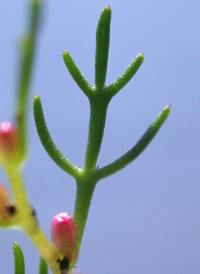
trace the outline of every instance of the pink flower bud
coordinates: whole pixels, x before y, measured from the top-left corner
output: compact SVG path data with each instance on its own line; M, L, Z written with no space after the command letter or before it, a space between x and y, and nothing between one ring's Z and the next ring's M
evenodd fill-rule
M0 215L1 219L5 221L8 220L9 213L7 208L7 204L8 205L10 200L9 195L7 191L2 183L0 183Z
M65 212L60 212L62 213L57 214L54 218L51 225L51 232L52 242L55 247L58 251L59 252L67 258L70 263L75 264L78 256L77 243L77 230L76 225L73 220L71 216L69 214Z
M13 154L16 150L18 145L18 133L14 126L12 125L8 122L4 122L0 124L0 149L3 154L8 158L13 155Z

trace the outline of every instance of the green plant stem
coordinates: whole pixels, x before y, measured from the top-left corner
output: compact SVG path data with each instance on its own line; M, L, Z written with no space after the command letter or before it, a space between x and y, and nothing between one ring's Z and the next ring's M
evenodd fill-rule
M82 239L87 219L91 201L93 194L97 181L95 174L96 166L97 161L102 141L106 119L107 109L110 99L104 92L100 93L99 94L98 89L93 96L90 96L90 114L89 129L85 160L84 166L80 172L78 177L76 178L76 182L77 188L75 205L74 214L73 218L77 226L78 234L78 249L80 249Z
M46 261L54 274L60 274L59 266L56 260L60 258L58 254L48 240L43 232L40 228L32 213L32 210L28 200L23 181L21 171L13 166L6 170L8 178L10 182L13 194L15 201L16 212L13 217L14 223L16 227L23 231L36 247L40 253L40 254Z
M104 132L104 129L106 120L107 108L110 100L108 97L102 96L104 94L98 94L98 90L95 95L96 96L90 97L90 114L89 129L87 146L86 150L85 161L83 169L84 169L85 173L89 173L96 168L96 165L101 145Z
M170 107L168 106L162 111L136 145L129 151L117 160L109 165L100 169L96 168L97 161L101 146L106 119L108 105L112 97L116 95L130 80L139 68L142 63L144 58L143 54L139 54L132 62L129 66L112 84L107 87L105 85L109 47L110 26L111 14L111 10L108 5L102 12L100 16L97 28L96 35L95 73L95 85L93 88L84 77L67 51L64 51L63 56L64 61L70 73L75 81L89 99L90 107L90 115L88 139L86 150L84 166L81 170L72 163L58 150L51 137L47 128L43 113L41 102L38 95L35 96L33 105L34 109L34 117L38 133L42 143L47 152L54 161L64 170L76 179L77 188L74 213L73 218L77 226L78 236L78 249L80 250L81 243L93 193L96 185L98 181L114 173L123 168L135 159L147 146L163 124L169 114ZM68 273L71 273L71 268ZM47 262L45 256L43 256Z
M92 174L88 175L83 172L79 179L76 180L76 183L77 187L75 205L73 218L77 226L78 240L78 244L77 246L80 251L80 249L81 243L88 214L93 193L97 182L92 176Z
M36 0L31 0L30 3L30 18L29 27L26 35L22 38L21 64L21 68L19 74L19 85L17 93L16 108L16 120L19 133L20 149L19 160L23 163L25 160L27 152L27 126L26 121L28 101L28 95L30 88L31 77L32 73L33 63L35 51L35 45L38 27L40 10L40 2L42 1Z

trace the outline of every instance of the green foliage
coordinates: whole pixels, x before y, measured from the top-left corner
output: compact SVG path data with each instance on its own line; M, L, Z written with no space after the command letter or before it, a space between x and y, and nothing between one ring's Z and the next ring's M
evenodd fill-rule
M13 251L15 263L15 272L13 273L18 274L25 274L25 269L24 258L23 253L20 246L15 242L13 244Z
M46 262L41 256L40 261L39 270L39 274L47 274L48 272L48 267Z

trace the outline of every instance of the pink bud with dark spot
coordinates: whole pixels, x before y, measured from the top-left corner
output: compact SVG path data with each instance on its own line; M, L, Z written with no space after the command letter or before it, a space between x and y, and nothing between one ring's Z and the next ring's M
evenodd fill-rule
M55 248L63 255L68 259L70 263L75 264L77 260L78 256L77 243L77 228L72 218L69 214L65 212L60 212L62 213L57 214L54 218L51 225L51 232L52 242Z
M14 154L18 146L18 133L16 129L13 125L8 122L4 122L0 124L0 151L3 153L4 157L9 158Z

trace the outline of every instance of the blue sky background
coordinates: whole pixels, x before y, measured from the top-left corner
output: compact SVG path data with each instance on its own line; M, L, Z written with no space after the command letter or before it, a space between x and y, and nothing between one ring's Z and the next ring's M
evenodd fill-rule
M96 25L101 11L108 3L112 9L110 52L108 66L107 84L111 83L129 64L138 53L143 52L145 56L144 63L130 83L112 100L109 108L103 143L97 165L101 167L117 158L133 146L165 105L172 104L171 114L159 133L142 155L126 168L113 176L99 182L93 198L77 267L85 274L116 273L153 274L200 274L200 113L199 109L200 101L200 1L145 1L124 1L110 0L110 2L98 1L60 1L46 0L43 11L43 20L39 38L35 63L29 117L30 156L24 174L27 189L31 202L38 214L39 223L49 238L51 222L55 214L65 210L73 215L75 192L75 181L52 162L44 150L38 138L33 120L32 107L32 98L36 92L40 93L48 126L54 140L58 146L69 159L79 166L83 165L87 136L89 112L89 105L87 99L74 82L65 67L62 57L63 50L68 50L83 73L91 84L94 84L94 62ZM15 90L17 81L18 53L17 49L20 36L25 29L27 1L9 1L0 1L0 90L1 94L0 105L0 121L12 120ZM39 255L32 245L20 231L0 231L0 273L14 273L14 262L12 250L13 241L17 241L21 246L25 254L26 274L37 274ZM7 185L4 173L0 172L0 180Z

